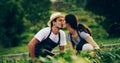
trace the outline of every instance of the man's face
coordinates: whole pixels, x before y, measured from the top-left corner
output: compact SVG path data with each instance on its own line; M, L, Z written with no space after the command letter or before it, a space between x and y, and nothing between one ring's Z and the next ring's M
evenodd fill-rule
M65 22L64 17L59 17L56 19L55 26L59 28L60 28L60 29L65 27Z

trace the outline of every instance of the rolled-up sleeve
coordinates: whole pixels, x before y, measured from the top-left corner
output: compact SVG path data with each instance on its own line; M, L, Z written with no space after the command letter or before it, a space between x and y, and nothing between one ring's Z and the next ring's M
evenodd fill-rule
M47 28L40 30L34 37L40 41L44 40L48 35L49 33L49 29Z
M60 45L61 46L65 46L67 44L66 41L66 36L64 32L65 31L60 31L61 36Z
M80 34L81 38L85 39L90 36L89 34L83 31L84 32L80 32Z

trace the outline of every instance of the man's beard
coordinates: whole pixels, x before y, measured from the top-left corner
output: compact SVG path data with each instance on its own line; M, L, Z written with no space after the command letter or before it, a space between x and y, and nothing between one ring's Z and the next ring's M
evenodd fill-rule
M59 28L59 26L56 27L59 29L63 29L64 28L62 24Z
M58 29L62 29L66 28L66 26L62 24L59 28L59 26L57 26Z
M63 29L63 27L59 27L57 26L58 29Z

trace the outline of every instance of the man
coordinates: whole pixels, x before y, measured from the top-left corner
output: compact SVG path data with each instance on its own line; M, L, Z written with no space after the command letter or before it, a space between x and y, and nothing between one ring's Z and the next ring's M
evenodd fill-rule
M64 31L63 31L60 29L64 27L64 21L65 23L64 18L64 17L61 13L57 12L53 14L52 14L49 21L48 20L48 25L49 27L44 28L39 31L33 38L29 43L29 45L28 43L30 55L33 61L35 57L39 57L40 56L44 57L48 55L52 55L47 52L45 51L52 51L54 47L55 48L58 44L60 47L60 51L64 51L65 50L66 40L65 34Z

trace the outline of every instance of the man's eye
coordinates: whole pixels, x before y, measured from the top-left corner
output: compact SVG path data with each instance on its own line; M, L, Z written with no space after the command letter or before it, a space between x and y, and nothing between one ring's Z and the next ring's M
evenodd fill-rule
M58 21L60 22L65 21L61 19L61 20Z

